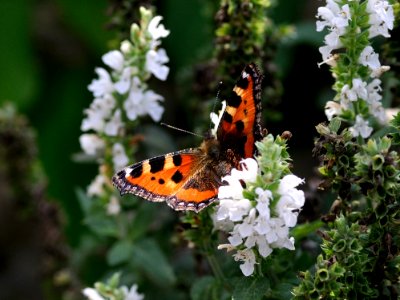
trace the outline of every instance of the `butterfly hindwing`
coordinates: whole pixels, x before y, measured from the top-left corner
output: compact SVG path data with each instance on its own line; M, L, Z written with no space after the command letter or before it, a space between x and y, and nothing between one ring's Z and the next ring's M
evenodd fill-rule
M255 150L255 141L261 140L262 136L260 123L261 119L261 83L263 77L255 64L250 64L245 67L236 83L236 84L227 100L227 105L217 132L217 137L223 147L229 149L236 151L243 158L253 157Z
M151 201L157 202L166 201L168 205L177 210L192 210L198 212L216 198L218 190L217 185L211 178L207 179L207 170L207 159L200 149L188 149L159 156L137 163L124 169L116 174L113 178L114 183L120 191L121 195L131 193Z

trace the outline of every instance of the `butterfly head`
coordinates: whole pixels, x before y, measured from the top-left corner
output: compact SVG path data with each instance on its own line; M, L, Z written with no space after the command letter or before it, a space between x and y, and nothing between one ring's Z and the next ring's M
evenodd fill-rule
M208 132L206 135L204 140L200 147L204 152L207 156L213 159L218 159L220 155L220 143L211 132Z

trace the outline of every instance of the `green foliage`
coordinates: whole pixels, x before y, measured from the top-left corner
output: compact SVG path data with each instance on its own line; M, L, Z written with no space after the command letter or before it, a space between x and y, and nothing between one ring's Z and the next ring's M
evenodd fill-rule
M275 138L270 134L261 141L263 142L256 142L256 146L259 152L258 158L260 163L262 174L262 181L264 184L275 183L271 180L275 180L281 178L286 175L290 172L289 168L289 164L291 160L289 155L287 151L287 138L291 136L291 134L287 132L286 137L283 135ZM261 187L263 185L259 182Z
M364 299L371 299L378 295L377 291L370 283L372 271L377 259L368 249L364 243L368 234L363 227L357 224L348 224L343 214L333 224L332 229L324 233L324 238L322 248L324 255L319 255L317 259L316 270L314 276L308 271L300 275L303 279L300 285L293 290L294 295L294 299L342 299L358 297Z
M211 276L203 276L193 285L190 292L190 296L192 300L199 300L208 299L212 300L222 299L226 298L220 293L224 291L221 288L221 283L213 277Z
M235 288L233 292L232 299L239 300L252 300L252 299L256 300L263 299L266 293L270 288L270 282L268 278L262 277L257 279L249 278L237 279L236 281Z

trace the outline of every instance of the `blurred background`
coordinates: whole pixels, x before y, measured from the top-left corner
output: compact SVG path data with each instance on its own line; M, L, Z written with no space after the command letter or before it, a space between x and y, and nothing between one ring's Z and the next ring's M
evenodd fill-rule
M0 5L0 107L7 111L0 116L4 132L0 146L3 160L0 167L0 234L0 299L41 299L41 284L36 273L41 269L38 259L44 243L50 259L46 269L50 270L81 244L86 228L82 223L82 212L77 200L76 188L85 189L97 172L97 165L78 163L72 159L80 151L79 140L83 111L93 101L87 86L95 76L94 67L103 65L100 57L115 46L121 35L120 29L123 25L126 32L130 26L129 15L118 14L120 8L130 1L24 0L1 0ZM263 122L269 132L275 135L289 129L294 136L289 142L289 151L293 159L294 173L306 180L312 176L316 163L312 158L313 139L316 135L315 125L325 120L323 105L333 94L330 88L333 82L327 67L317 68L321 58L317 48L323 44L323 34L315 32L315 17L320 1L308 0L279 0L271 11L270 17L277 24L295 25L296 34L278 46L274 64L277 76L283 86L281 98L271 103L264 99L271 112ZM167 28L172 32L162 43L170 58L170 74L167 81L155 83L152 88L165 97L163 122L188 130L196 130L197 126L208 128L209 124L200 125L184 109L201 105L196 101L207 101L216 97L218 89L217 80L205 96L201 89L202 79L198 75L203 63L212 58L215 26L214 16L218 7L217 1L189 0L152 1ZM80 284L92 284L96 279L97 261L80 270ZM168 145L169 149L186 145L188 137L176 132L169 132L176 145ZM31 160L38 171L33 178L27 165ZM190 145L195 146L201 142L190 137ZM28 215L33 208L37 211L34 219ZM12 103L17 112L13 112L11 107L5 108L6 103ZM29 203L36 198L35 208ZM9 136L18 136L17 141ZM18 199L18 203L12 203L13 199ZM63 273L58 275L61 282ZM210 111L205 111L206 119Z

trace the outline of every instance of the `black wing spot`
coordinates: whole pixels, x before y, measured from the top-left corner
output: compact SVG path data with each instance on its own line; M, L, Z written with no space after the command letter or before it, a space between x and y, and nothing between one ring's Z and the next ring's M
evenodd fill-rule
M247 136L245 135L238 139L237 140L235 149L237 149L239 156L240 154L243 158L245 155L245 147L247 140Z
M164 184L165 182L165 180L161 178L158 180L159 185L160 184Z
M178 182L182 181L183 177L182 173L178 170L173 174L174 175L170 178L176 183L180 183Z
M156 179L153 175L151 178L152 182L153 181Z
M244 129L244 122L241 120L235 122L235 126L238 132L242 132Z
M133 178L137 178L141 176L143 172L143 165L144 164L140 163L135 165L134 166L131 171L130 174Z
M182 156L180 154L177 154L173 155L173 162L175 166L180 166L182 163Z
M232 91L227 101L227 105L232 107L237 108L240 106L242 100L240 96L234 91Z
M160 171L163 170L165 162L165 157L163 156L158 156L160 157L156 157L149 160L150 168L150 172L154 174L155 173Z
M117 173L117 177L121 178L125 178L126 174L125 170L122 170Z
M236 86L243 89L247 89L249 84L249 82L246 76L244 79L243 76L240 76L240 77L236 83Z
M231 116L228 112L224 112L223 116L223 120L229 123L232 123L233 121L233 119L232 114Z

